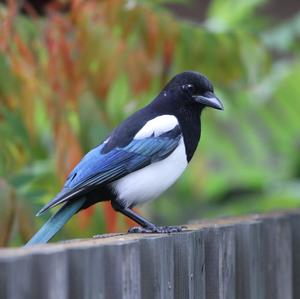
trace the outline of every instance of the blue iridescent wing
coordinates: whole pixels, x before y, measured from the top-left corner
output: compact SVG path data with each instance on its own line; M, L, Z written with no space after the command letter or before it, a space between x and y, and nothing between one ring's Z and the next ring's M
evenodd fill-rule
M104 154L101 153L104 144L99 145L87 154L83 158L70 174L61 192L41 210L38 214L42 213L48 209L73 198L78 198L104 184L108 184L146 166L161 160L170 155L176 148L182 135L178 126L172 130L157 137L152 136L142 139L134 139L126 146L121 148L117 147Z

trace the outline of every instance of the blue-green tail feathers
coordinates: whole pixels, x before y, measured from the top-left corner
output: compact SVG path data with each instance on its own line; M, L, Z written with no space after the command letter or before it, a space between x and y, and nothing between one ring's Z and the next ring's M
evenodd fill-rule
M83 205L87 198L83 198L75 200L74 201L65 203L41 228L25 245L25 247L30 246L36 244L42 244L46 243L61 229L74 214L78 212Z

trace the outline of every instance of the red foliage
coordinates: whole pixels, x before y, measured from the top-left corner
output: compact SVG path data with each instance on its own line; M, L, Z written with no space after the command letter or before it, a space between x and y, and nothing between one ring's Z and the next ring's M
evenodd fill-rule
M176 31L171 21L171 27L163 25L158 14L148 6L142 6L138 2L131 7L127 7L127 1L119 0L107 1L85 0L73 0L69 3L68 10L63 14L58 1L50 1L53 8L44 10L46 17L38 20L36 16L38 12L32 2L25 1L28 18L33 17L32 21L36 31L34 36L23 40L23 35L18 33L14 20L18 15L19 6L15 0L9 0L8 9L0 28L0 51L4 52L9 61L12 73L21 81L21 92L16 96L8 95L5 99L12 109L18 105L22 105L21 113L31 137L35 137L37 129L34 125L36 101L42 101L43 108L46 112L52 135L57 173L62 183L70 171L82 157L83 153L78 134L68 118L69 114L79 116L79 100L86 89L94 95L95 99L101 101L101 107L105 107L105 102L113 82L121 74L130 74L129 79L131 89L130 94L136 95L148 89L153 79L165 75L171 64L175 48ZM103 208L106 226L109 233L118 230L118 218L109 203L104 203ZM95 208L90 208L80 214L79 219L81 228L88 226L90 217L94 214ZM101 117L109 123L110 115L103 109ZM130 220L125 219L127 225L134 225ZM41 27L38 22L43 22Z

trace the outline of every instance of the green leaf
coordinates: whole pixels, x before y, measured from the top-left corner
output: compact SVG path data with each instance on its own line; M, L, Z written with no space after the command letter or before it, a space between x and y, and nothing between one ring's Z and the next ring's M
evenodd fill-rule
M129 101L131 96L129 84L127 76L125 74L121 73L114 82L112 82L106 101L106 110L110 118L114 124L118 124L125 117L126 113L126 107Z

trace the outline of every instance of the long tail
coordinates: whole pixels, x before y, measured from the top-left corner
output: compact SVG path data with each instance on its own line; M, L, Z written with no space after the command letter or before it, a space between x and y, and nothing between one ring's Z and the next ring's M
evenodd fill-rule
M32 238L26 243L24 247L27 247L36 244L43 244L48 242L65 224L77 211L82 207L86 200L87 199L83 197L83 198L66 203L50 218Z

